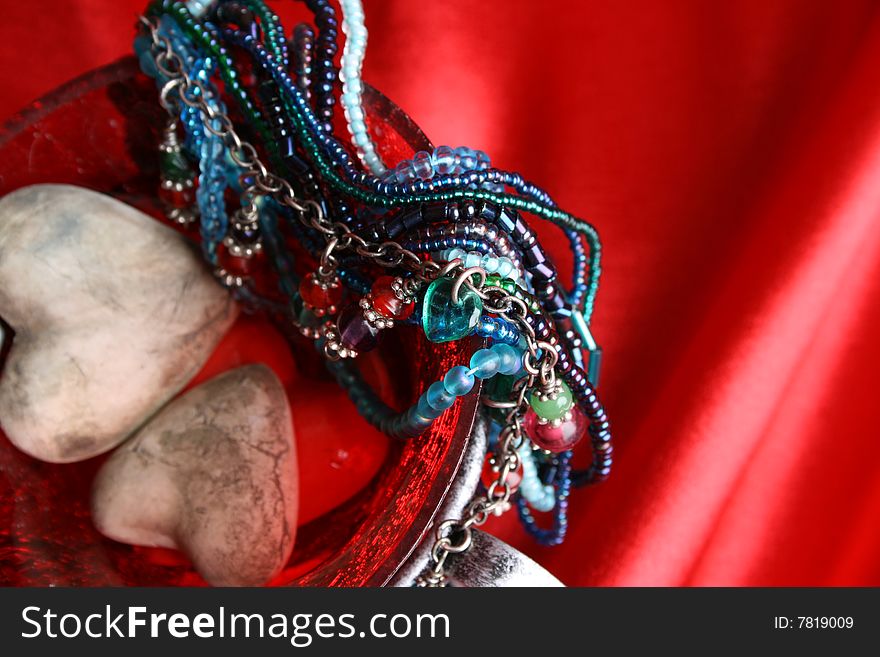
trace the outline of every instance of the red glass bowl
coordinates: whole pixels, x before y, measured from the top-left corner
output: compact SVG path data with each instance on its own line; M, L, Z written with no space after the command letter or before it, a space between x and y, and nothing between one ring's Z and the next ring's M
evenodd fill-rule
M126 58L66 84L19 114L0 133L0 195L33 183L71 183L103 192L154 213L158 180L156 148L161 117L154 83L139 73L134 58ZM295 550L290 562L273 585L376 586L386 584L425 536L461 462L476 412L478 388L443 416L426 435L409 442L391 445L377 474L350 498L299 528ZM0 433L0 584L89 586L110 585L203 585L182 555L171 551L129 546L103 538L92 528L88 505L91 480L103 457L67 466L39 462L19 452ZM450 367L465 362L472 344L428 344L419 331L402 329L389 338L368 376L380 382L385 400L403 408ZM292 344L290 349L275 349L283 338L266 319L243 318L220 346L196 381L246 362L262 361L273 367L286 384L296 368L298 378L323 375L310 347ZM377 92L367 87L364 99L370 126L385 161L396 162L431 145L406 114ZM338 395L323 401L311 399L307 426L297 425L298 438L323 441L331 448L342 432L331 435L304 435L321 431L322 420L345 411L351 419L343 426L346 434L371 438L366 444L384 450L383 440L350 408L340 412ZM300 448L301 479L312 481L300 491L302 499L324 501L340 493L320 484L322 477L305 477L308 468L319 474L334 466L313 453L310 464ZM292 407L297 417L297 397L292 394Z

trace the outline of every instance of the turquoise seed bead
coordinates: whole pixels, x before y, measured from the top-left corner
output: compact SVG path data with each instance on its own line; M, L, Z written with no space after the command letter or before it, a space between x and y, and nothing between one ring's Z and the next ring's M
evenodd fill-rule
M522 366L522 354L515 347L502 343L494 344L492 349L499 357L500 362L498 372L503 375L512 375L518 373Z
M560 380L560 387L559 391L555 397L551 399L541 400L537 394L533 394L530 399L530 404L532 408L539 417L548 420L554 420L562 418L571 408L573 404L573 397L570 389L565 382Z
M447 391L442 381L437 381L430 386L425 394L428 403L434 408L441 411L449 408L455 403L456 396Z
M444 378L443 382L444 386L449 393L458 396L462 396L471 391L475 383L475 378L465 366L455 366L448 371Z
M425 293L423 304L422 325L428 339L433 342L444 342L460 339L469 334L479 321L483 306L482 301L476 293L464 286L460 289L458 305L454 304L452 300L453 281L449 278L441 278L432 282Z
M492 377L498 373L501 363L501 357L494 351L490 349L480 349L473 354L470 360L470 368L476 377L482 379L487 379Z

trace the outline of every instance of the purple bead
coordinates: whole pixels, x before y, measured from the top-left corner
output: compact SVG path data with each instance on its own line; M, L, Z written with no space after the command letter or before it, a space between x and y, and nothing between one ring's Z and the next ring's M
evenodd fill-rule
M341 344L348 349L361 353L374 349L378 343L377 335L380 330L370 325L364 318L362 311L356 303L347 307L340 313L337 324Z

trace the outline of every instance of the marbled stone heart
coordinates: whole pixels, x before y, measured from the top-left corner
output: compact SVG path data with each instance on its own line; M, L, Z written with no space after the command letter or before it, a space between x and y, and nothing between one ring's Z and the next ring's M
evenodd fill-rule
M16 333L0 380L0 424L11 441L28 454L50 462L71 462L95 456L119 444L184 386L200 368L237 315L237 307L182 236L135 209L105 195L68 185L38 185L17 190L0 200L0 314Z
M199 572L211 585L252 586L264 584L281 570L291 553L296 533L298 500L298 478L292 419L283 386L269 367L254 364L230 371L196 387L171 403L130 440L118 448L95 477L91 510L96 527L107 537L130 544L181 549Z

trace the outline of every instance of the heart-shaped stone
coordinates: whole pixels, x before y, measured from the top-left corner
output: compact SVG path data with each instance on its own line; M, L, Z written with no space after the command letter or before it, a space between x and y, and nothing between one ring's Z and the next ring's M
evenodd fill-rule
M296 534L298 499L297 461L290 408L281 382L267 366L250 365L227 372L195 388L169 404L128 442L118 448L97 474L93 487L92 514L97 529L112 539L131 544L182 549L205 580L217 586L254 586L264 584L281 570L290 556Z
M457 303L452 300L453 280L447 277L442 277L433 281L427 289L423 300L422 319L423 328L428 339L433 342L446 342L466 337L478 323L483 307L481 298L472 290L465 286L460 287Z
M237 307L182 236L135 209L105 195L69 185L38 185L17 190L0 200L0 314L16 333L0 382L0 424L11 441L33 457L52 462L71 462L95 456L119 444L184 386L199 369L236 316Z

